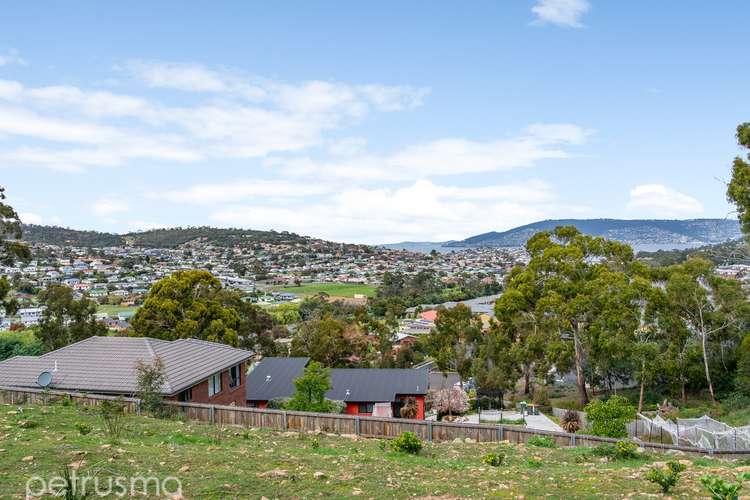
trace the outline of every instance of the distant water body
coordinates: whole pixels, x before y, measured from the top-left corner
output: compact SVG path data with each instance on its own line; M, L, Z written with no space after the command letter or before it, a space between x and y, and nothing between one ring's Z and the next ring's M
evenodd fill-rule
M388 244L381 246L392 249L398 249L424 253L429 253L434 250L440 253L449 253L453 251L457 252L472 247L443 246L443 243L425 242L405 242L407 243ZM661 250L683 250L691 248L695 248L706 245L706 243L694 242L690 243L638 244L632 244L633 250L637 253L642 251L647 252L653 252Z

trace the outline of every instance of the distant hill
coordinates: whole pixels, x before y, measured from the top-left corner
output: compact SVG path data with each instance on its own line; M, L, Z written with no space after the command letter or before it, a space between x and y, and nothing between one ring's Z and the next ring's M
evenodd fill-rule
M523 246L530 237L539 232L553 229L558 226L575 226L583 233L595 236L600 236L628 243L635 246L648 245L702 245L719 243L739 238L741 234L738 221L734 219L651 220L591 219L562 219L558 220L546 220L522 226L502 232L490 232L471 237L462 241L445 243L446 247L487 246Z
M104 232L77 230L53 226L28 225L23 225L23 239L31 244L40 243L60 246L103 247L128 245L151 248L173 248L194 241L201 241L218 246L233 246L240 243L248 244L265 243L274 244L310 242L309 238L286 232L246 230L242 229L225 229L206 227L196 227L159 229L130 233L122 235Z
M690 256L700 257L710 261L716 265L750 264L750 247L745 239L740 239L722 243L681 250L661 250L653 252L639 252L637 257L657 265L667 265L683 263Z

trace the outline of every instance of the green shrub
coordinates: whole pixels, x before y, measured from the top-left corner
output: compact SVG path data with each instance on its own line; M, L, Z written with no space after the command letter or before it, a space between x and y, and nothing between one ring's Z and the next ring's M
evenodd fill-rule
M379 440L379 441L378 445L380 450L384 452L388 449L388 443L387 441L383 439L384 440Z
M686 469L686 465L673 461L669 461L665 467L661 467L653 468L646 474L645 479L660 486L662 493L667 494L676 485L679 480L680 473Z
M543 462L541 458L537 457L529 457L526 462L528 467L533 468L541 468L543 464Z
M491 453L486 454L483 458L483 462L488 465L496 467L502 465L505 459L505 454L501 452Z
M750 473L742 473L737 476L737 483L730 483L719 477L714 475L706 475L701 478L701 482L709 492L712 500L735 500L739 499L739 492L743 486L743 482L750 481Z
M89 425L82 423L76 423L74 426L79 432L82 436L88 435L91 431L92 429Z
M286 397L278 397L272 399L267 402L266 409L285 409L292 398Z
M627 436L626 424L636 417L636 408L625 398L621 396L613 396L606 401L600 400L594 401L585 406L585 410L587 414L587 418L591 425L591 432L593 435L618 438Z
M548 436L533 435L527 442L528 445L546 448L555 448L556 444L553 438Z
M311 443L311 448L315 450L319 449L320 448L320 444L318 440L319 439L313 439Z
M125 404L121 396L114 400L102 400L99 405L100 415L103 421L108 440L114 444L118 442L124 429L125 421Z
M638 446L635 442L627 440L621 440L614 444L606 443L598 446L592 449L591 453L596 456L605 457L615 460L633 459L638 457Z
M391 448L395 451L413 454L417 454L421 451L423 444L420 438L412 432L404 432L391 443Z

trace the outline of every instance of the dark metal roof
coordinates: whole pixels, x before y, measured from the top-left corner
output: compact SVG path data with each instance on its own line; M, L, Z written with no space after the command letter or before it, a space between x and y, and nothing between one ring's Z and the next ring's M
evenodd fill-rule
M394 402L396 395L425 395L428 390L428 372L424 370L402 369L331 369L332 389L325 394L328 399L357 402ZM292 397L295 391L294 379L300 377L310 358L278 358L268 357L257 363L247 378L246 389L247 400L264 401L281 397Z
M266 357L254 365L246 380L246 399L253 401L267 401L279 397L290 397L295 393L294 379L302 375L304 368L310 360L306 357L292 357L288 358L276 357Z
M400 369L331 369L331 375L332 389L325 394L328 399L357 402L391 402L396 400L396 395L425 395L428 390L428 379L426 370Z

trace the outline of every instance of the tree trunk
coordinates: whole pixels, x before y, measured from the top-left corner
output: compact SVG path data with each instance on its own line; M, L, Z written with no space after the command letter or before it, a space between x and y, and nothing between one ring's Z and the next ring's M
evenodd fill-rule
M529 393L530 395L530 368L525 369L524 378L524 394L528 395Z
M716 403L709 367L707 355L707 335L704 330L701 333L702 345L702 349L704 365L706 379L707 381L712 403Z
M578 326L573 330L574 340L575 364L579 396L579 400L582 406L588 404L589 400L583 368L583 355L579 335L579 326Z
M643 409L644 398L645 386L645 377L643 372L645 371L645 360L642 360L642 367L640 387L639 403L638 408L638 413L641 413Z

